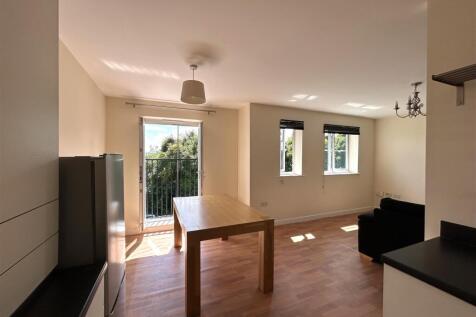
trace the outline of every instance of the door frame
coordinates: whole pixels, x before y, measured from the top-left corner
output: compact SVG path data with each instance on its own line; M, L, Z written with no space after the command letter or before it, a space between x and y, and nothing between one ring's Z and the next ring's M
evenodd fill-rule
M198 180L198 195L202 196L202 179L203 175L202 162L202 150L203 142L202 135L203 121L199 120L176 118L158 117L140 116L139 151L139 193L140 197L139 201L140 217L140 229L142 233L150 231L155 231L162 229L158 227L145 227L146 185L145 157L144 145L145 139L145 124L159 124L166 125L189 126L198 127L198 150L197 148L198 170L197 174ZM173 228L166 225L166 230Z

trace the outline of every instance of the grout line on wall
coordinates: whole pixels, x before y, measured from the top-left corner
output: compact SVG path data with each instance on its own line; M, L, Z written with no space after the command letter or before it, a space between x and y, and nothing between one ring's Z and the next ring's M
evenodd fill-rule
M40 243L30 251L18 260L15 262L2 272L0 273L0 277L2 276L19 263L43 245L49 240L53 237L59 233L59 231L57 231L51 235L45 239L45 240Z
M52 203L59 200L56 198L52 200L45 203L39 205L31 209L14 216L5 220L0 222L0 225L10 221L16 218L20 217L33 211L40 208Z

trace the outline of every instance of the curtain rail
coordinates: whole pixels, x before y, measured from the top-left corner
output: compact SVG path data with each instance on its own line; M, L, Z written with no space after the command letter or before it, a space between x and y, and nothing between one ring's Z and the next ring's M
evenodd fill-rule
M146 104L131 102L125 102L126 105L130 105L134 107L135 108L136 106L149 107L153 107L171 109L182 110L189 111L202 112L206 112L208 115L216 113L216 111L215 110L205 109L198 109L179 107L162 105Z

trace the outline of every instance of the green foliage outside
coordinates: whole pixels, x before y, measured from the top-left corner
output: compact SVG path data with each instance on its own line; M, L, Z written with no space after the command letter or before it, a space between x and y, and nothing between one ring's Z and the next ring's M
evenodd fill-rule
M293 162L293 151L294 147L293 142L293 138L294 137L290 136L285 140L285 172L292 172L293 168L292 166Z
M198 195L198 135L193 131L187 133L177 141L173 136L165 138L160 146L152 147L146 155L146 213L148 218L162 216L172 215L172 206L171 202L173 197L194 196Z
M334 134L330 136L333 141L334 149L333 153L334 165L334 169L345 169L347 164L346 163L347 141L347 136L344 134ZM331 145L329 142L329 135L325 133L324 142L324 170L328 171L328 152L333 150L329 148Z
M177 141L173 136L166 137L162 142L161 146L156 146L152 147L146 154L146 159L176 159L174 158L186 159L197 158L198 148L198 135L193 131L187 133Z
M335 164L335 168L338 169L345 169L346 167L346 155L347 139L346 135L340 134L335 134L334 137L334 142L335 158L334 156Z

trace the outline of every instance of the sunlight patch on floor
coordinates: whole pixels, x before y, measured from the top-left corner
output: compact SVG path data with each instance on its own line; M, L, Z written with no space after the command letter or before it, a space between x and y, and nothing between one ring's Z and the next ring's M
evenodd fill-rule
M342 227L341 226L341 230L346 231L344 232L349 232L358 230L358 225L356 224L351 225Z
M170 243L167 245L166 246L158 244L154 241L151 239L146 239L148 245L152 251L154 255L159 256L167 254L171 249L172 248L172 244Z
M173 247L173 231L163 231L165 232L147 233L142 236L136 236L132 238L132 240L128 241L126 248L126 261L145 257L156 256L162 256L170 253Z
M310 233L306 233L305 235L306 239L310 240L315 239L315 236L314 235Z
M293 243L296 243L301 242L305 240L312 240L316 238L312 233L305 233L307 234L293 236L289 238L291 239Z
M169 226L173 225L173 217L169 216L167 217L160 217L148 219L146 219L144 225L146 228L150 227L154 227Z

